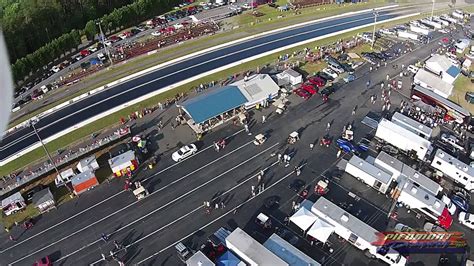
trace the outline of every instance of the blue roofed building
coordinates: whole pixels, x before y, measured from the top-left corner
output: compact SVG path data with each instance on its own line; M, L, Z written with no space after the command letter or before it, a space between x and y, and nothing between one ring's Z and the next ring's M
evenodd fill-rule
M318 266L322 265L307 255L285 240L276 234L272 234L268 240L262 245L265 247L284 261L289 265L294 266Z
M243 106L247 103L247 99L237 86L225 86L223 87L214 88L207 91L203 94L197 96L184 102L179 106L190 118L187 122L196 133L203 133L236 117L243 110Z

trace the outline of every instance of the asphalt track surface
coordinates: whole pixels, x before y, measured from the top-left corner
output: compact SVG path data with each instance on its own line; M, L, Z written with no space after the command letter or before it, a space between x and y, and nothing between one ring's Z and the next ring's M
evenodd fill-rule
M295 43L320 36L347 29L372 23L375 19L370 11L366 13L329 20L281 32L233 45L180 62L166 67L116 86L64 108L41 119L36 125L40 136L44 139L73 126L85 120L136 98L194 76L238 61L259 54ZM24 128L2 139L0 150L0 160L4 160L12 155L29 147L38 141L31 128ZM396 14L392 11L379 11L378 22L400 16L400 13Z

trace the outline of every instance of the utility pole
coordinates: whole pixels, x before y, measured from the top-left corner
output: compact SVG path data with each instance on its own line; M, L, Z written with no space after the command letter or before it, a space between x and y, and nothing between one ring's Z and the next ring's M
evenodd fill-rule
M376 25L377 21L378 13L375 9L372 10L374 17L374 25L373 29L372 40L371 49L373 49L375 42L375 35Z
M60 173L51 155L48 150L39 134L35 125L40 120L36 119L31 119L30 122L31 127L32 127L35 134L40 142L40 143L52 165L58 176L60 176ZM66 183L65 185L69 191L70 192L72 192L70 188Z
M431 17L431 22L433 20L434 12L435 0L432 0L432 4Z
M110 53L110 51L105 43L105 37L102 30L101 26L101 22L103 21L99 21L95 23L99 26L100 37L99 35L99 37L102 44L109 59L111 65L112 67L113 63Z

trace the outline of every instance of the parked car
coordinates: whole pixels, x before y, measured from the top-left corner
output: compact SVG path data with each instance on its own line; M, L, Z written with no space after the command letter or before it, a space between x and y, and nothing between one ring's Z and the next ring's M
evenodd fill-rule
M310 77L308 80L310 83L320 88L324 87L326 83L326 81L320 77L318 76L313 76L315 77Z
M293 179L293 181L289 184L288 188L294 191L294 192L298 192L304 187L305 183L303 180L299 179Z
M397 232L415 232L415 230L408 226L401 223L397 223L394 228L394 231Z
M334 79L330 76L322 72L318 72L316 75L316 76L321 78L327 83L329 81L333 81Z
M93 46L87 49L91 52L89 53L93 53L97 52L98 48L99 47Z
M51 71L53 71L55 73L59 72L61 70L60 66L56 65L57 66L53 66L51 69Z
M155 31L151 33L151 35L156 37L161 35L161 32L159 31Z
M319 91L312 86L313 85L307 84L305 83L300 86L300 88L306 91L312 95L316 94Z
M446 143L447 143L455 148L460 150L463 151L464 149L464 147L463 146L459 144L459 141L454 135L450 134L443 133L442 135L441 133L441 140Z
M197 151L197 147L194 145L196 144L190 144L182 147L177 151L172 154L172 159L176 162L182 161L184 159L196 153Z
M345 72L345 71L340 65L332 64L328 64L329 68L338 74L341 74Z
M414 74L416 74L418 72L419 68L413 65L409 65L407 68L408 71Z
M335 92L335 90L334 86L331 85L331 86L326 87L319 91L319 94L322 96L328 96Z
M470 229L474 229L474 215L470 213L462 212L460 212L458 218L460 223L470 228Z
M74 58L76 61L79 61L84 58L81 54L76 55Z
M465 199L458 195L454 195L451 197L451 201L461 210L467 212L469 208L469 204Z
M106 60L107 58L103 53L99 53L98 55L97 53L97 58L102 61L102 62Z
M455 204L454 205L450 198L445 195L442 196L442 201L445 203L446 207L451 215L454 215L456 212L457 208Z
M310 94L306 91L300 88L298 88L294 90L294 93L301 97L302 98L306 100L310 98L311 96L311 94Z
M345 81L343 82L347 83L351 82L355 80L355 75L351 74L350 74L342 79Z
M50 256L46 256L42 258L33 263L33 266L51 266L53 265L50 258L48 257Z
M321 71L326 74L327 74L327 75L332 77L334 79L338 77L338 74L334 71L332 69L326 68Z
M430 222L426 222L423 227L423 230L427 232L446 232L446 230L441 227Z
M91 53L92 52L86 49L85 49L81 51L80 50L80 55L83 55L81 56L86 57L90 55Z
M344 71L350 73L348 74L353 74L354 72L354 68L350 65L346 63L341 63L340 65L341 67Z
M32 93L31 96L32 100L35 100L40 98L44 93L42 90L35 89Z

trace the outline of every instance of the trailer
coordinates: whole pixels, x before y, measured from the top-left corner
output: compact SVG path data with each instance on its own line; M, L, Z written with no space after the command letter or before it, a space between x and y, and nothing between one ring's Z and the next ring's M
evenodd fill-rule
M353 155L351 159L346 163L345 171L371 187L384 194L386 193L389 188L392 181L392 176L388 173L383 171L372 164L355 155Z
M429 127L401 113L397 112L395 112L392 117L391 120L392 122L421 136L428 140L432 137L433 132L432 128Z
M432 146L431 142L414 132L383 118L379 123L376 132L375 137L380 140L384 142L388 143L410 155L414 152L416 157L420 160L424 160L432 151Z
M442 19L439 17L433 17L433 21L440 24L444 26L449 26L450 24L450 22Z
M405 265L407 261L405 257L395 250L391 248L383 248L373 243L381 242L380 241L383 234L373 228L330 201L324 197L320 197L313 205L311 209L312 212L321 219L334 226L334 233L347 241L357 248L390 265Z
M471 192L474 192L474 168L452 156L441 149L437 149L437 150L431 164L433 168L443 173L443 175L448 177L453 180L457 183L462 185L465 189Z
M435 28L436 29L442 29L444 25L441 23L433 19L434 20L426 19L422 19L421 22L427 25L429 25Z
M412 32L419 33L423 35L429 36L431 34L431 30L428 29L420 26L410 25L410 29Z
M397 34L399 38L403 38L412 40L417 41L419 40L419 35L416 33L409 31L398 30Z

